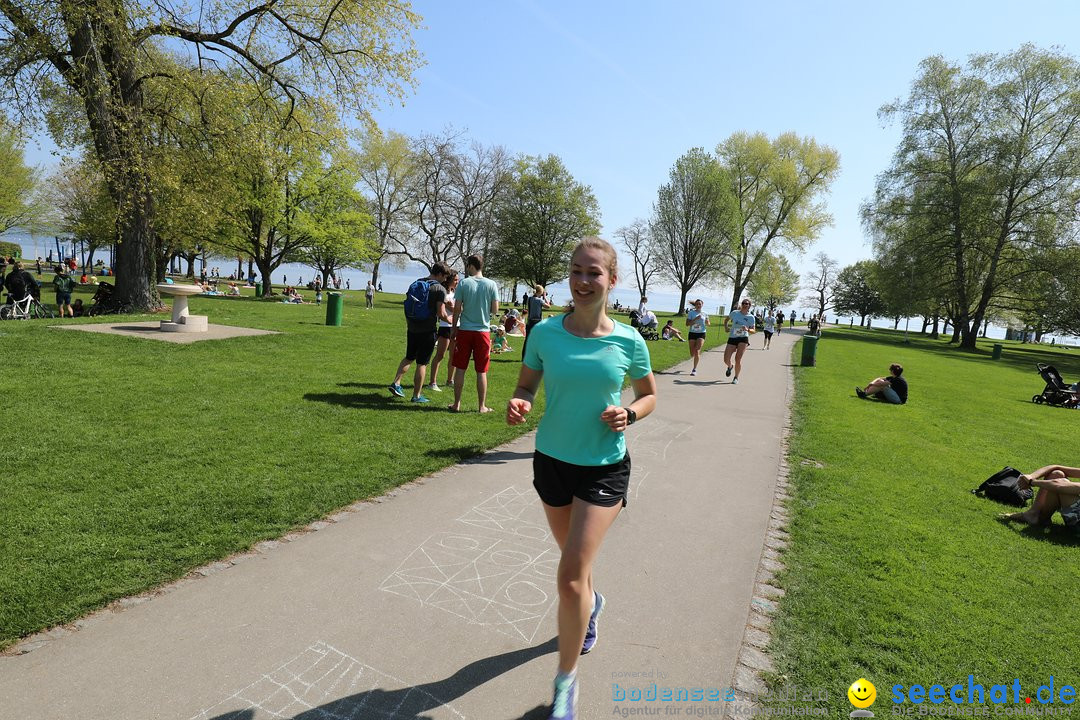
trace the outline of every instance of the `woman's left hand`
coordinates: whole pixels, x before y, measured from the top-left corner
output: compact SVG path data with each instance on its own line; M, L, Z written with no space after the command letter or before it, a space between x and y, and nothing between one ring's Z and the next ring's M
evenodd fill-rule
M617 406L609 405L601 414L600 419L610 427L614 432L623 432L628 426L627 421L628 415L625 408Z

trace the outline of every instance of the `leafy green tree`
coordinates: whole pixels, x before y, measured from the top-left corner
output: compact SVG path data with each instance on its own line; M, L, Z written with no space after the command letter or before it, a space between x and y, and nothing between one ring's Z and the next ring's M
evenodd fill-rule
M0 176L0 235L14 227L28 227L42 212L42 208L35 195L38 185L37 171L25 165L23 146L16 129L10 125L6 119L0 116L0 167L4 168Z
M687 294L698 284L713 282L724 270L731 255L730 241L735 220L735 209L728 176L712 156L701 148L693 148L676 161L669 174L669 182L659 188L650 225L657 261L661 274L680 289L679 314L685 312Z
M868 325L868 320L876 316L885 309L881 294L876 285L879 275L879 269L875 262L870 260L862 260L841 269L835 279L832 306L836 313L860 316L860 326Z
M762 260L771 249L778 248L803 252L832 221L822 200L839 171L839 155L833 148L820 145L812 138L801 138L793 133L785 133L771 140L764 134L735 133L717 147L717 157L728 178L737 209L737 217L731 245L727 274L733 285L731 308L734 309Z
M230 82L235 66L266 83L268 97L279 98L297 109L325 95L364 117L384 90L399 97L419 61L409 34L420 21L405 2L316 0L300 3L271 0L254 5L234 0L194 4L145 3L134 0L0 0L0 87L7 102L29 120L49 114L50 129L60 129L56 138L61 145L87 130L120 219L115 300L143 310L160 304L153 286L155 205L148 152L152 119L170 111L169 106L148 104L152 86L184 87L188 79L212 76L219 82ZM58 106L67 111L79 106L81 117L70 115L78 130L59 120ZM57 102L75 95L80 103Z
M583 237L597 233L600 227L599 207L590 187L575 180L557 155L542 157L525 157L518 160L505 199L496 210L496 240L491 255L492 273L502 277L526 279L530 284L546 285L567 278L570 255L575 243Z
M323 287L328 287L330 278L343 268L357 267L375 257L377 253L371 216L367 211L365 200L356 188L357 176L343 167L332 168L324 175L304 179L305 182L314 182L317 186L303 193L307 198L300 207L293 225L294 231L308 239L302 254L304 262L321 274Z
M863 213L875 223L917 223L921 232L904 233L903 253L919 255L948 272L948 292L945 301L962 348L974 349L979 328L1004 290L1032 272L1031 257L1068 245L1080 193L1080 64L1070 56L1025 45L1009 55L974 55L963 67L936 56L924 60L907 98L882 108L883 117L900 119L903 135L891 167L879 177L874 198Z
M755 273L751 277L747 287L752 298L772 311L781 305L792 302L797 298L800 282L799 274L790 267L786 257L766 253L762 258Z
M380 266L385 257L393 257L394 248L406 247L414 231L411 221L417 187L418 166L408 137L391 131L385 133L373 128L360 137L357 171L366 194L373 221L374 240L371 283L377 286Z
M234 124L230 141L219 145L215 156L230 173L230 183L236 195L228 204L230 214L228 229L221 234L215 246L228 253L251 257L262 278L264 296L272 295L271 278L273 271L286 262L303 262L305 249L309 246L311 223L302 222L303 208L311 204L328 176L336 172L331 159L343 151L344 136L330 107L322 107L317 114L296 109L292 114L300 123L273 123L260 116L272 111L257 105L250 105L244 110L255 115L250 122Z
M47 197L56 215L53 223L60 232L70 235L80 242L85 243L88 250L86 263L91 266L96 249L109 246L116 241L116 210L96 162L92 156L75 159L65 158L49 179Z

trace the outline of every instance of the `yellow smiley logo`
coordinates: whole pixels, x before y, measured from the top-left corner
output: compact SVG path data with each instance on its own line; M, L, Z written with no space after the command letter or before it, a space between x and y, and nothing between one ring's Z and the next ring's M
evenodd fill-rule
M876 698L876 689L874 685L864 678L859 678L849 687L847 695L849 700L853 706L860 709L864 709L873 704Z

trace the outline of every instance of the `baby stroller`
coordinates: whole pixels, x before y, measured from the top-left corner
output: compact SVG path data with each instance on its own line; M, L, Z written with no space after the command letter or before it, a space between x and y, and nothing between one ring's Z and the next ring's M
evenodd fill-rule
M106 307L108 302L111 298L114 288L111 284L103 281L98 283L98 287L91 299L92 304L86 313L90 316L95 316L107 313Z
M628 313L631 327L635 327L645 340L659 340L659 334L655 328L644 326L640 321L641 316L637 310L632 310Z
M1065 382L1058 371L1052 366L1041 363L1037 363L1038 372L1046 384L1041 394L1032 396L1032 402L1038 404L1046 404L1056 406L1068 405L1075 408L1074 399L1078 386L1071 386Z

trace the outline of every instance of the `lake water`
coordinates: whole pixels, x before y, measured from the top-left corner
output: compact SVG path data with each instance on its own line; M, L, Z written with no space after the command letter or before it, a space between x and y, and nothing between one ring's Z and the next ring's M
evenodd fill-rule
M379 279L385 292L403 294L413 280L426 275L426 269L419 264L410 263L400 267L384 263L380 268ZM0 240L22 245L24 258L47 257L51 249L56 256L55 243L51 237L33 236L13 231L0 235ZM272 274L272 283L301 285L312 280L317 273L310 267L300 264L284 264ZM704 301L706 312L724 316L730 299L730 289L710 288L688 295L687 303L699 297ZM672 288L657 287L648 291L650 309L656 312L675 312L678 308L680 294ZM371 275L371 268L361 269L346 269L341 272L343 282L347 282L352 290L363 289ZM635 286L617 286L611 293L611 298L626 306L636 307L640 296ZM564 304L570 297L568 284L564 281L547 286L548 295L555 304ZM207 263L211 267L217 267L225 278L236 270L236 260L212 259ZM798 317L809 316L817 309L795 306L782 307L786 316L793 308ZM1045 340L1048 344L1053 337L1060 344L1075 346L1080 342L1077 338L1047 335ZM990 324L987 335L993 339L1004 339L1006 329ZM847 316L834 317L828 312L827 317L835 324L848 326L852 319ZM876 319L871 322L873 327L892 329L892 320ZM917 333L921 328L921 318L910 318L910 330ZM108 250L97 252L95 257L108 261ZM509 300L511 288L501 287L503 299ZM518 297L528 287L521 283L516 290ZM901 320L899 328L904 329L905 321Z

